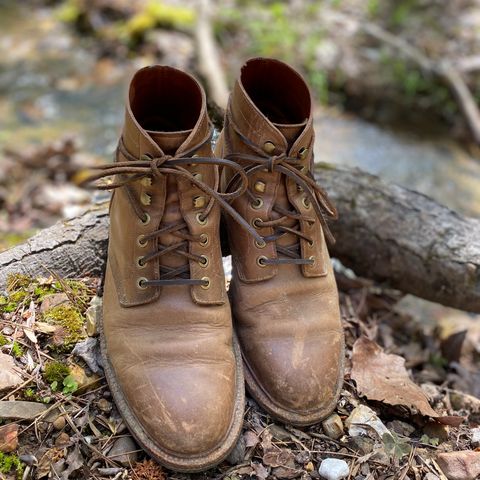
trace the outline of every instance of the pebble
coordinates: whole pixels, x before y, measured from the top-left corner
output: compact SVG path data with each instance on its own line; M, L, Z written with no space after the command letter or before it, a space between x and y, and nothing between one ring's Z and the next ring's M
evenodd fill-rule
M430 472L429 472L424 476L424 480L440 480L438 476Z
M97 403L97 407L100 408L98 409L105 413L109 413L112 409L112 404L108 400L104 398L100 398Z
M480 427L478 427L471 430L472 437L471 438L471 442L474 447L476 447L480 446Z
M354 437L364 435L368 436L372 434L371 429L377 432L380 438L381 439L384 434L390 432L372 409L364 405L358 405L351 413L345 422L349 430L349 436ZM371 428L367 428L363 425L366 425Z
M117 462L123 466L128 466L136 462L138 457L138 448L131 436L125 436L117 439L108 453L108 457Z
M322 422L322 426L325 433L328 437L336 440L340 438L344 433L343 428L343 424L342 420L338 414L334 413Z
M62 448L66 446L70 443L70 438L68 434L64 432L61 432L57 437L55 441L55 446L59 448Z
M18 445L18 433L19 425L14 423L10 423L2 426L0 426L0 452L7 453L13 452L17 449Z
M472 451L457 451L455 452L441 453L437 455L437 463L445 475L450 480L474 480L480 478L480 452Z
M327 480L339 480L345 478L349 475L349 467L347 463L343 460L338 459L334 458L328 458L323 460L319 468L319 473L321 477Z
M53 426L55 430L59 431L63 429L65 427L66 423L65 417L62 415L60 416L58 416L52 423Z

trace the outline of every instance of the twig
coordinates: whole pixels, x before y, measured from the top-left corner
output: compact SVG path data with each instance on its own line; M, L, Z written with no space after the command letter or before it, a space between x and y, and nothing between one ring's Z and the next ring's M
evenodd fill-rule
M197 43L198 55L198 70L207 82L210 95L213 101L224 110L226 108L229 94L224 72L221 66L218 50L214 37L211 21L211 17L212 5L210 0L198 0L197 24L196 25L195 35Z

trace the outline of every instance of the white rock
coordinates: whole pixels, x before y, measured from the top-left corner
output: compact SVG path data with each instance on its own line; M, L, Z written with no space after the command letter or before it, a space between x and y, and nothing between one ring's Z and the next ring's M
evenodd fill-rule
M346 421L346 425L349 430L349 435L353 437L363 435L371 436L372 432L371 429L377 432L380 438L386 433L390 432L373 410L367 406L363 405L360 405L354 409Z
M319 468L319 475L327 480L339 480L345 478L349 475L349 467L347 463L343 460L338 459L334 458L328 458L323 460Z
M474 447L476 447L480 446L480 427L478 427L471 430L472 435L471 442Z

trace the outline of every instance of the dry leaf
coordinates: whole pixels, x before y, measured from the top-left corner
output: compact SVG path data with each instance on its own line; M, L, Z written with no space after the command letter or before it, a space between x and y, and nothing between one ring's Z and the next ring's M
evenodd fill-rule
M392 354L386 354L379 345L365 337L360 337L355 343L353 347L351 378L356 381L358 392L370 399L394 406L402 406L408 408L412 414L418 413L435 419L442 423L457 426L464 421L462 417L441 416L434 411L422 389L411 380L405 367L405 361L402 357Z
M259 439L255 432L249 430L244 433L244 436L245 444L248 449L250 447L254 447L259 443Z
M0 391L12 388L22 383L22 378L16 369L15 364L13 358L6 354L0 353Z

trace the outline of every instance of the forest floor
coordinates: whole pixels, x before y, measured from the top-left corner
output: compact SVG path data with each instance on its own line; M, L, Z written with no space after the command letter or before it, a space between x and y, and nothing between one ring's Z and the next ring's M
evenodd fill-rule
M478 360L480 349L480 328L450 333L438 327L428 328L401 308L400 294L342 274L337 275L347 347L347 365L344 388L334 413L322 423L306 428L296 428L276 422L248 397L241 440L229 458L218 467L204 474L188 475L169 472L149 460L131 438L113 402L102 372L97 335L102 300L96 296L97 279L63 280L52 275L34 280L20 275L10 277L7 290L0 298L0 346L0 478L120 479L209 478L319 478L319 468L326 468L336 478L330 458L345 461L337 466L347 469L347 477L353 479L414 479L475 478L478 473L480 406L478 379Z

